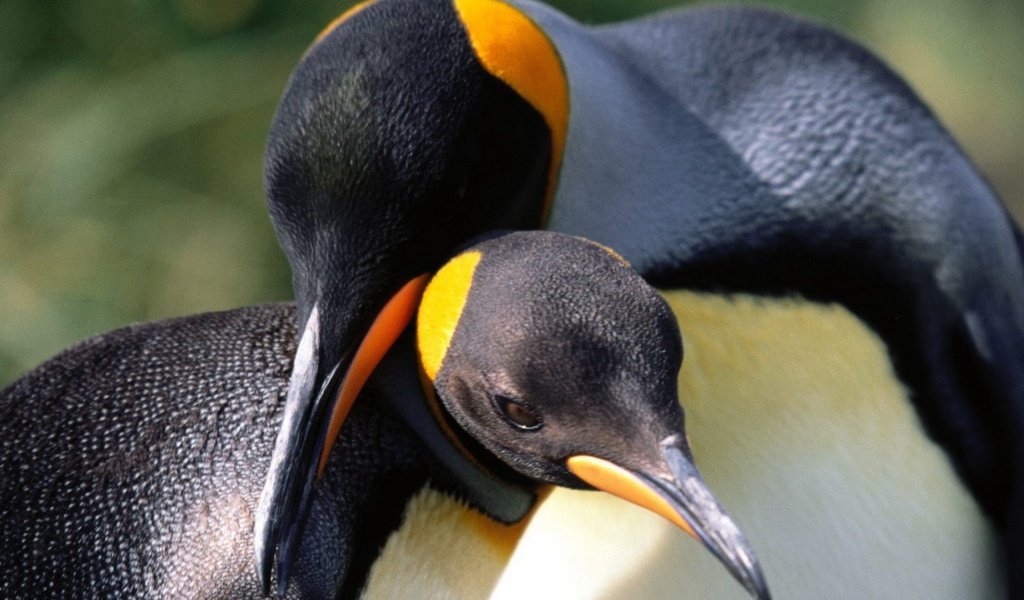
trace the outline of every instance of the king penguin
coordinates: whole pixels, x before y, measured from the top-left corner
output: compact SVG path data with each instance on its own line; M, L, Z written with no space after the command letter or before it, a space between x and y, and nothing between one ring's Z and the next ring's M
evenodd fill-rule
M419 294L421 274L434 271L462 242L489 229L543 227L585 237L614 250L667 295L697 356L680 375L707 433L694 432L694 452L714 465L706 474L748 525L776 592L793 597L1023 597L1024 583L1016 567L1024 558L1024 241L996 197L945 130L905 83L865 49L825 28L761 9L733 7L673 11L618 25L587 27L530 0L370 0L348 11L319 36L296 68L274 120L267 152L267 196L277 232L292 266L305 359L295 361L284 415L256 519L256 563L264 583L286 580L329 448L361 386L399 333ZM704 598L719 593L702 566L675 571ZM555 528L583 510L569 507L549 523ZM547 559L518 573L538 574L557 563Z
M527 512L544 485L599 488L654 511L702 542L758 600L770 598L753 551L703 483L690 454L675 382L682 355L678 326L668 304L612 251L586 240L547 231L494 235L459 254L433 278L418 312L417 333L404 333L367 386L337 440L338 451L319 482L303 546L297 554L287 598L355 598L366 588L366 597L486 597L524 527L504 517L516 495L528 498ZM0 491L0 589L6 597L177 597L252 598L264 595L250 562L253 512L281 411L291 354L305 351L295 337L292 305L270 305L128 328L89 340L42 365L0 394L0 464L6 485ZM429 383L402 378L401 363L410 350ZM506 502L502 508L487 497L488 487Z

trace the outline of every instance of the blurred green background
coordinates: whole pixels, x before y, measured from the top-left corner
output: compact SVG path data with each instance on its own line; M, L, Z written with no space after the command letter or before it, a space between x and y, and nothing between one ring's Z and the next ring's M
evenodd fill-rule
M0 0L0 386L71 343L127 323L291 298L289 273L266 216L262 190L262 154L269 121L292 66L318 31L349 3L325 0ZM974 0L782 0L770 4L829 23L868 46L896 68L937 112L1021 221L1024 205L1024 3L1014 0L981 3ZM583 22L607 22L675 5L671 0L565 0L553 3Z

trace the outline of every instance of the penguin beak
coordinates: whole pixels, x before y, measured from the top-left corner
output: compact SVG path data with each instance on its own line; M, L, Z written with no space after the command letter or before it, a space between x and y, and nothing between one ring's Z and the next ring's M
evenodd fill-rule
M314 305L303 331L297 348L280 429L257 511L254 529L254 547L257 571L264 593L268 593L275 550L278 564L277 595L285 595L291 565L296 554L312 499L313 485L323 472L332 447L355 400L369 377L413 317L429 276L425 274L410 281L397 292L382 309L363 337L361 343L328 370L323 368L321 320L318 306Z
M593 487L624 499L656 513L678 526L701 543L722 562L735 579L757 600L770 600L770 595L761 568L751 548L735 524L725 513L706 485L693 463L682 436L674 435L661 442L660 465L653 470L627 469L607 460L587 455L575 455L567 459L567 468L577 477Z
M372 373L407 326L415 313L429 278L429 274L424 274L409 281L391 299L380 312L355 352L342 380L335 399L325 440L319 458L317 470L317 480L321 476L326 465L329 454L344 422L355 400Z

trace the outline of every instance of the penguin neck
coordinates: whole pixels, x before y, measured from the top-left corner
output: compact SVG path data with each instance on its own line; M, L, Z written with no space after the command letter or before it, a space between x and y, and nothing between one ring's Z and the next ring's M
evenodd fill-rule
M585 237L614 248L642 273L650 269L652 257L685 257L699 250L702 239L715 240L715 231L735 231L754 222L756 216L765 214L763 203L771 199L761 198L745 163L733 150L687 107L631 62L630 58L601 37L599 29L586 28L548 7L526 0L517 0L516 4L540 25L558 47L569 85L569 127L559 179L548 228ZM707 238L681 239L670 232L651 232L650 224L664 214L673 231L708 231ZM735 206L712 205L711 198L736 198ZM646 231L655 235L633 236L621 234L627 231ZM700 166L715 164L713 172Z
M430 397L435 394L431 383L408 366L417 363L412 331L410 327L399 339L377 369L369 384L375 395L387 402L411 428L446 472L438 483L446 492L427 485L407 503L401 526L392 534L372 568L362 595L364 599L421 597L426 598L487 598L497 584L538 507L551 489L525 484L518 475L513 482L481 464L464 445L471 441L455 433L460 430L435 397L432 408ZM449 493L454 485L457 495Z
M394 409L416 434L450 476L456 492L470 505L498 523L513 524L525 519L537 502L540 494L538 486L502 463L481 445L464 433L438 400L432 385L421 372L409 367L418 363L414 341L413 328L409 327L381 362L369 383L370 388Z

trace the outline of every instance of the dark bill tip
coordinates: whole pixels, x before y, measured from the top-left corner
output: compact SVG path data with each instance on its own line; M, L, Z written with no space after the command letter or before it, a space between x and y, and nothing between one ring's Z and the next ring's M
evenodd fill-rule
M662 462L671 476L667 478L637 470L628 469L601 458L583 455L572 456L566 461L570 471L588 484L650 510L672 522L698 540L721 561L733 577L757 600L770 600L771 596L759 563L749 544L733 521L725 513L706 485L677 436L672 436L661 444Z

